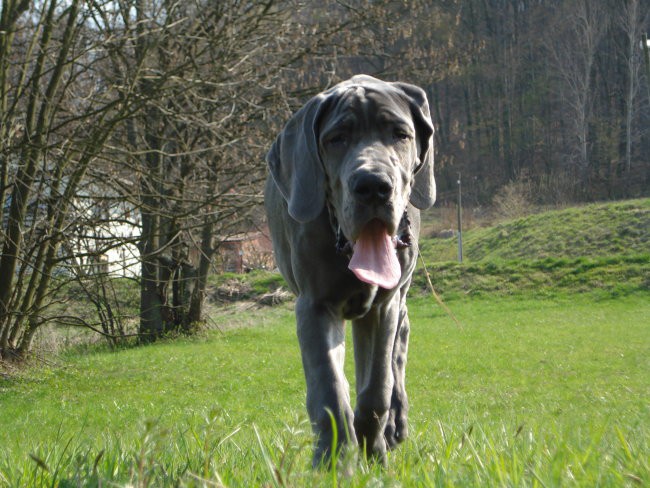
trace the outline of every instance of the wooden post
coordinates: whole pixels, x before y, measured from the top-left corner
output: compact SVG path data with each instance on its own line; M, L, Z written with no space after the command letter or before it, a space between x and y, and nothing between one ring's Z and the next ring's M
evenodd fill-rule
M458 237L458 260L461 264L463 260L462 237L462 202L461 179L461 175L459 172L457 181L458 187L458 194L457 215Z

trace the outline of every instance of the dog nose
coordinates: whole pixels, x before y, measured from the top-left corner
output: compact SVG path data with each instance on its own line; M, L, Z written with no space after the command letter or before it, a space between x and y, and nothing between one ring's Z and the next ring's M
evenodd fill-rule
M391 180L385 175L368 172L359 172L351 178L350 185L351 192L359 202L367 204L385 204L391 198L393 187Z

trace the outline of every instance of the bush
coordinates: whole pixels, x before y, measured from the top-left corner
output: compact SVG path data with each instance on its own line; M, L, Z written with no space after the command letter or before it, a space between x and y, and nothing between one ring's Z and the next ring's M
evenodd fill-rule
M533 208L532 201L532 185L529 179L525 177L521 177L504 185L496 194L493 200L493 204L498 214L508 219L521 217L530 214Z

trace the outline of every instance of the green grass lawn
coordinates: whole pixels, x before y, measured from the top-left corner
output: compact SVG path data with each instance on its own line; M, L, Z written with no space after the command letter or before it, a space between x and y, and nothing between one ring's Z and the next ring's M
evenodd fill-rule
M224 325L254 325L209 334L201 338L110 352L100 349L71 351L55 365L28 370L18 377L0 380L0 486L323 486L555 486L648 486L650 475L650 294L639 293L613 299L584 295L536 299L529 297L484 297L448 302L463 325L460 329L430 300L418 297L410 302L412 333L407 379L411 405L411 439L391 454L386 469L345 458L335 473L310 471L311 435L304 408L304 383L290 306L283 306L221 316L215 320Z

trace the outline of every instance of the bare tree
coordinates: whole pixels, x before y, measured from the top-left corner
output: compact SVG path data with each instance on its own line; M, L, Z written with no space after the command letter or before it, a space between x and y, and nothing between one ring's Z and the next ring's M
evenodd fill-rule
M111 133L142 102L134 95L133 84L109 84L98 76L115 46L99 35L90 22L99 3L87 4L79 0L64 2L51 0L42 2L3 2L0 32L0 84L2 105L0 113L0 164L3 182L2 256L0 260L0 356L23 356L29 352L35 332L49 320L45 310L51 305L51 285L55 270L62 260L61 245L68 238L77 192L89 169L96 161Z
M588 181L590 166L589 142L590 142L589 126L594 94L593 89L593 69L599 44L606 32L609 24L609 19L602 3L585 0L566 2L557 12L557 30L549 39L548 45L553 69L558 76L561 101L566 110L566 118L569 136L567 143L569 161L575 172L574 176L580 186L575 189L585 192Z
M115 77L130 79L135 68L148 73L140 80L138 89L148 100L143 110L128 120L113 142L115 163L128 167L137 182L136 187L126 189L124 197L130 199L141 214L142 234L139 243L142 264L141 283L140 332L142 340L152 340L170 331L187 331L202 320L203 301L213 256L221 241L230 234L247 228L248 215L261 201L261 184L265 175L264 155L270 139L287 112L286 100L294 87L291 72L295 63L342 29L344 24L330 26L302 38L306 25L300 22L302 6L298 3L263 0L243 3L233 0L214 3L199 1L181 3L161 0L125 2L121 3L123 23L132 23L139 32L125 51L132 53L131 64L120 64Z
M617 21L623 31L625 43L622 49L624 55L627 83L624 95L625 112L624 117L624 139L625 143L624 160L625 171L629 177L632 167L632 152L634 141L634 123L636 119L636 111L639 106L638 99L642 58L642 51L639 45L641 37L643 22L643 14L639 0L628 0L620 11Z

